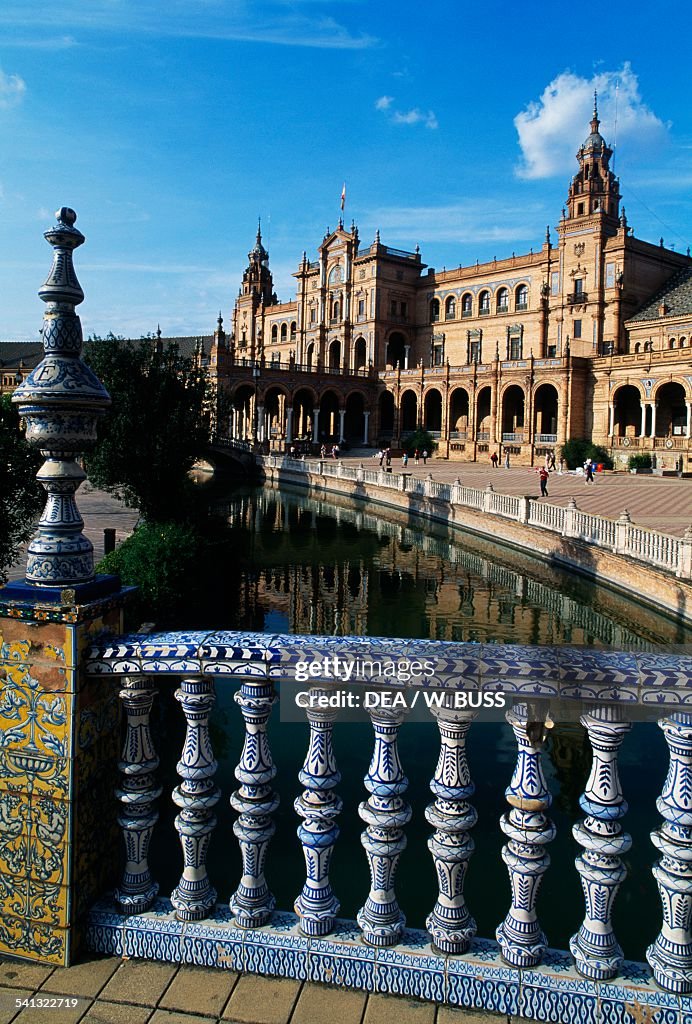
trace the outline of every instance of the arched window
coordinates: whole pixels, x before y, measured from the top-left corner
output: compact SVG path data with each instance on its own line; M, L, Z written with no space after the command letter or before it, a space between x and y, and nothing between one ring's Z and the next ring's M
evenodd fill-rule
M465 293L462 297L462 317L471 317L473 310L473 302L471 293Z
M640 343L636 343L635 346L635 354L640 352L640 347L641 349Z
M524 310L528 309L528 286L525 284L521 284L516 288L515 295L515 310Z
M446 299L445 308L445 319L450 320L455 318L456 314L456 301L455 296L451 295Z
M430 304L430 316L431 322L438 322L440 318L440 304L439 299L433 298Z
M290 332L291 340L294 340L296 335L297 329L297 325L295 321L292 321L290 327Z
M684 348L686 345L686 338L682 335L679 340L679 348Z
M281 341L282 343L287 341L287 333L288 329L286 323L281 324Z
M670 338L669 341L669 349L675 349L675 338Z
M490 311L490 292L484 289L479 296L479 315L483 316L485 315L489 315Z
M333 302L332 311L332 319L335 321L340 318L340 303L338 299Z
M278 341L278 325L274 324L271 329L271 343L275 345Z
M507 288L503 287L498 290L496 300L498 313L506 313L509 309L509 292Z

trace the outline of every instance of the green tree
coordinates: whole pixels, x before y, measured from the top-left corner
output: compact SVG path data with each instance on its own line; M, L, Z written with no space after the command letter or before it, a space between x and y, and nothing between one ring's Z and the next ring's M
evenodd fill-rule
M595 464L603 464L606 469L613 469L613 462L611 456L603 447L595 445L588 440L573 438L560 448L560 457L565 460L568 468L575 468L583 465L587 458L591 458Z
M184 518L189 511L192 493L188 474L208 438L207 411L207 386L204 372L191 361L181 357L176 345L157 353L155 342L148 340L139 342L125 341L110 335L105 339L93 338L85 345L84 358L109 390L113 405L100 424L98 445L86 459L89 476L94 485L114 493L129 506L137 508L146 521L161 522Z
M404 448L411 456L417 448L421 452L425 450L431 455L438 446L430 433L419 427L416 431L409 435L403 443Z
M36 519L43 506L45 493L34 477L43 461L39 451L27 443L20 429L19 417L10 395L1 395L0 400L0 582L6 582L8 569L17 559L19 546L32 536Z

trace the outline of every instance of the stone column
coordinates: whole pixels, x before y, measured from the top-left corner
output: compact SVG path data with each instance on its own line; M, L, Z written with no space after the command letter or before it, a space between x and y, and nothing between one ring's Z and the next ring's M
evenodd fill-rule
M688 441L692 433L692 402L688 401L686 403L686 434Z
M289 407L286 412L286 443L289 444L291 443L293 439L292 435L293 425L293 408Z
M404 345L404 369L407 370L409 369L410 345Z
M258 403L256 410L256 436L255 440L262 441L264 440L264 430L265 426L264 417L264 406L259 404Z
M651 428L651 438L656 438L656 421L657 405L655 399L651 404L652 415Z
M364 425L363 444L367 445L369 441L369 419L370 413L367 409L364 412ZM689 418L689 404L688 406L688 420Z
M319 414L320 410L319 407L315 407L313 411L313 443L317 444L319 440Z
M609 402L608 411L609 417L608 436L612 437L614 433L614 406L613 401Z
M343 443L345 439L344 436L344 426L345 410L340 408L339 413L339 444Z

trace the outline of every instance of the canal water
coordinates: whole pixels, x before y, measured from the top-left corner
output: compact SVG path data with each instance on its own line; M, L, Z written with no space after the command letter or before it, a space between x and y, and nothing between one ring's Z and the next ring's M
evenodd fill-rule
M194 628L248 629L278 633L313 633L548 645L581 644L605 648L659 649L692 642L692 631L639 604L504 547L431 525L422 526L370 504L358 509L333 498L317 501L302 494L260 488L235 490L214 500L216 559L224 584L214 586L212 599L193 610ZM629 874L617 897L614 922L626 956L639 961L660 927L660 901L650 868L657 856L648 834L661 823L655 807L667 769L667 749L661 732L654 724L635 724L623 745L619 763L624 792L631 807L623 823L634 839L625 861ZM467 874L466 895L481 937L492 938L510 903L499 818L508 808L503 794L513 771L517 747L508 725L476 722L469 732L468 752L479 819L472 833L476 846ZM551 947L564 949L583 918L583 898L574 860L580 850L571 835L572 825L583 817L578 804L591 764L583 729L577 724L558 724L551 732L544 761L558 836L549 849L552 861L539 891L539 915ZM426 842L431 830L423 818L439 749L439 734L433 721L402 726L400 749L413 815L397 873L397 892L409 926L421 928L436 899L436 878ZM336 723L334 739L344 805L331 873L343 916L353 918L368 894L369 874L360 836L364 827L357 813L373 743L369 724ZM306 750L308 725L281 722L274 713L269 732L281 802L267 861L267 876L279 909L291 909L303 883L304 866L293 803L301 788L296 777ZM218 825L210 847L209 870L222 902L228 900L240 877L240 861L228 797L237 784L233 773L242 745L242 720L232 697L236 687L219 680L212 729L222 798L217 806ZM176 884L182 863L173 838L173 803L162 797L162 819L152 845L152 861L165 894ZM161 760L165 794L177 784L175 766L184 734L181 712L169 695L164 695L153 724L170 756ZM190 609L178 628L191 628Z

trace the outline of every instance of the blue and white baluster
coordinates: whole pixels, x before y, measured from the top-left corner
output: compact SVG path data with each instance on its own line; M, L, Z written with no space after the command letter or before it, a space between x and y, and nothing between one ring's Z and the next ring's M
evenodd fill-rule
M174 822L180 837L184 861L184 868L180 881L170 897L178 919L185 921L204 919L215 905L217 894L208 877L206 861L211 835L218 822L213 810L221 795L213 780L217 767L211 746L209 732L209 716L215 702L214 683L210 676L182 680L174 696L180 703L187 722L187 728L181 760L177 763L177 770L183 782L173 791L173 800L181 810Z
M118 818L126 847L126 862L121 880L113 895L124 913L128 915L142 913L149 909L157 896L159 887L152 879L148 863L148 851L153 830L159 815L155 805L163 787L156 782L155 773L160 763L153 745L150 729L150 715L157 689L147 677L125 677L125 688L119 692L126 716L126 733L118 767L123 776L122 782L115 795L123 806Z
M618 890L627 873L620 856L631 848L631 837L623 831L620 822L627 810L620 783L617 761L620 746L631 725L622 721L620 709L611 707L596 710L581 717L580 722L587 730L593 753L592 765L585 791L580 798L580 805L587 817L573 827L573 835L585 851L574 861L581 878L586 908L585 918L578 932L570 941L570 949L580 973L593 980L606 980L616 976L623 961L622 951L616 939L611 920L614 901Z
M271 783L276 774L266 734L267 723L276 698L272 682L267 679L248 679L243 682L235 698L241 709L245 724L245 739L240 761L234 773L241 785L231 796L231 805L240 815L232 827L240 845L243 866L240 884L230 900L230 908L235 915L235 923L241 927L251 928L261 926L268 921L275 906L275 899L269 889L264 872L268 844L275 831L275 825L269 816L278 808L279 798L272 788Z
M474 841L468 833L477 821L477 811L467 802L476 790L471 778L466 753L466 736L476 714L472 712L458 712L451 708L433 709L439 729L441 744L439 757L434 777L429 785L436 800L426 808L425 818L436 830L427 843L432 854L438 879L439 892L435 907L426 920L426 926L436 947L443 952L456 955L466 952L477 930L476 923L469 911L464 898L464 883L469 860L474 850Z
M502 857L508 868L512 893L512 904L504 921L495 931L504 959L513 966L528 967L538 965L548 944L539 923L535 907L540 882L551 861L544 848L555 836L555 826L545 813L552 801L542 769L541 752L546 736L546 727L552 726L541 719L545 712L534 712L530 715L528 705L518 704L505 715L514 732L518 746L517 764L506 797L512 809L501 818L501 828L509 840L502 850Z
M367 827L360 837L370 864L371 888L365 904L357 914L357 920L362 930L364 940L371 945L382 947L396 944L403 932L405 919L399 907L394 890L394 878L400 854L406 848L406 840L402 828L411 819L411 808L401 797L408 787L408 780L403 772L398 753L398 733L404 713L377 711L370 714L375 736L372 759L364 783L371 796L359 806L359 815Z
M663 922L661 931L653 944L647 949L646 956L658 985L667 990L679 994L692 992L692 715L681 713L660 720L659 725L664 732L670 753L669 769L657 807L664 819L662 827L651 835L652 842L663 855L653 868L663 907Z
M339 834L339 829L335 821L342 808L342 800L334 791L341 778L334 755L332 737L336 710L312 707L306 710L310 729L309 747L298 779L306 790L294 801L294 809L303 820L297 831L302 845L306 864L307 877L301 893L294 904L301 921L301 929L306 935L317 936L326 935L331 931L340 906L329 881L329 870L333 850ZM329 691L314 687L309 693L319 695Z

